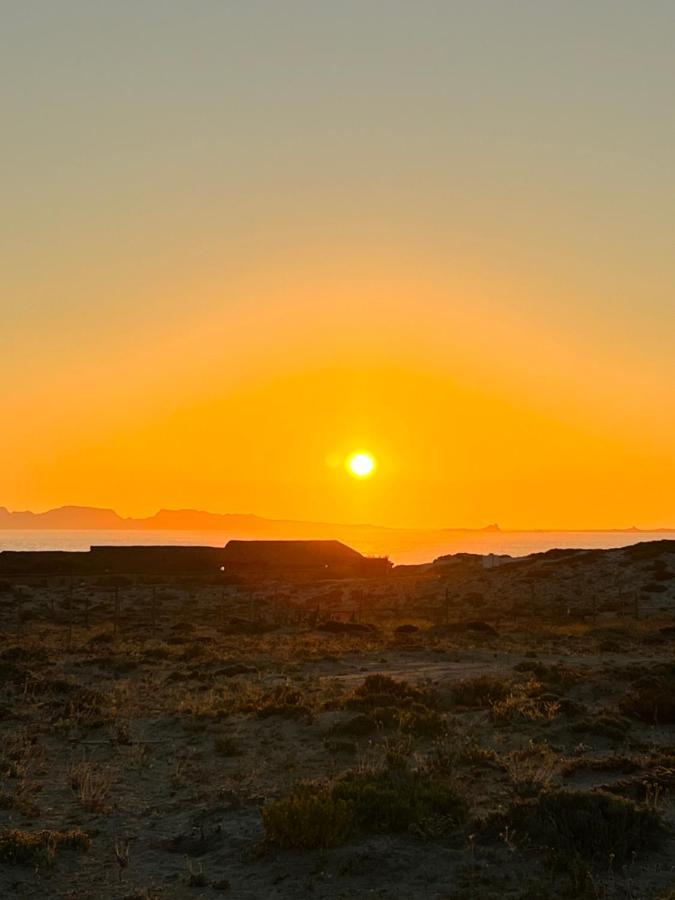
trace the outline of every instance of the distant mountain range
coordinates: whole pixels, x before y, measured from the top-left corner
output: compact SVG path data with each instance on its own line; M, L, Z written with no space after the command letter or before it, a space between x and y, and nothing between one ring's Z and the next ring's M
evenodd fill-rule
M218 514L194 510L160 510L152 516L143 518L122 517L112 509L75 506L65 506L38 513L27 511L10 511L0 506L0 528L37 529L98 530L132 529L155 530L167 529L172 530L230 530L234 528L252 528L258 523L268 521L254 515Z
M294 537L335 535L341 530L369 532L446 534L450 532L471 533L498 533L502 530L495 523L480 529L450 528L440 529L406 529L364 524L345 524L269 519L251 514L223 514L191 509L168 510L163 508L151 516L142 518L122 517L112 509L81 506L64 506L39 513L28 511L12 511L0 506L0 529L20 529L29 530L48 529L71 530L143 530L218 531L244 534ZM539 533L588 532L640 533L644 531L651 533L672 533L675 529L664 528L644 530L634 526L626 529L535 529L527 530Z

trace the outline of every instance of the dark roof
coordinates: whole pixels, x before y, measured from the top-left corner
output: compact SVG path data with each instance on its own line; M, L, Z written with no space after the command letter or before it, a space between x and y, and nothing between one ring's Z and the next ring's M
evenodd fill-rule
M346 545L336 540L268 540L254 541L230 540L224 550L224 563L256 564L284 566L306 566L352 564L363 561L364 557L359 553Z

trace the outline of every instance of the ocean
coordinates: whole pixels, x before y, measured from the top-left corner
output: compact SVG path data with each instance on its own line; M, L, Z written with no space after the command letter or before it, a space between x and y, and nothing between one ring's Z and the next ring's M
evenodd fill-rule
M554 548L583 548L592 549L620 547L640 542L675 538L675 532L581 532L471 531L425 532L389 531L376 529L368 537L361 532L349 543L360 551L370 555L388 555L395 564L428 562L443 554L461 552L507 554L514 556L522 556ZM228 540L235 538L246 539L254 536L214 531L131 530L0 530L0 550L52 550L85 551L92 545L185 545L224 546ZM341 532L340 539L345 540L345 535Z

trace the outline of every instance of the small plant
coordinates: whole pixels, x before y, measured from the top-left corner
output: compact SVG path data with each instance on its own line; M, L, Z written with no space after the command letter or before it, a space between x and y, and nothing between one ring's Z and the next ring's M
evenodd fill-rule
M199 861L194 861L188 858L186 862L187 868L187 885L190 887L207 887L209 883L205 874L203 864Z
M488 768L502 768L499 758L494 750L483 746L470 733L446 733L434 742L431 755L427 758L425 765L427 769L442 775L453 775L460 765L478 766Z
M649 724L661 725L675 723L675 686L672 679L653 676L645 676L637 682L634 688L620 703L620 710L624 714Z
M331 728L331 733L337 735L363 736L372 733L376 728L383 729L395 729L405 734L409 734L421 737L436 737L444 733L448 727L442 714L419 703L413 703L400 708L393 706L383 706L372 709L370 713L361 713L346 721L337 723Z
M13 793L0 791L0 809L13 809L25 816L30 818L37 817L40 813L39 807L35 801L35 797L41 786L31 781L23 780L17 784Z
M221 692L212 689L195 693L189 693L184 696L178 706L177 714L184 718L183 727L192 730L204 729L209 720L226 717L231 711L226 698ZM180 680L188 680L188 676L184 673L180 673Z
M557 758L547 743L538 743L531 740L527 747L510 753L505 759L505 769L516 795L522 798L534 796L551 786L553 775L556 769Z
M307 705L302 692L288 684L283 684L275 687L272 691L265 695L257 709L257 717L266 718L273 716L279 716L287 718L305 718L311 716L311 711Z
M585 733L595 735L619 742L624 741L631 724L629 720L611 711L607 711L585 717L571 726L571 730L576 733Z
M647 761L639 757L623 755L616 753L590 757L582 756L567 760L560 773L566 778L571 777L581 772L616 772L624 774L628 774L641 770Z
M436 694L432 691L416 687L403 680L397 680L387 675L377 673L367 676L363 683L344 701L344 705L350 708L364 709L405 706L414 703L432 708L436 706L438 701Z
M130 841L127 839L116 839L114 845L114 850L115 860L118 867L118 879L121 883L124 870L129 866L129 859Z
M296 785L288 796L264 806L261 812L264 830L268 839L282 847L299 849L326 848L338 845L347 838L353 828L353 813L346 800L334 797L331 787L327 785L303 783Z
M532 683L517 687L503 699L493 703L490 709L490 717L497 725L511 725L521 723L539 722L543 723L553 720L561 707L559 701L537 696L538 684Z
M498 768L501 766L497 752L491 748L485 747L474 740L468 740L460 750L459 759L460 761L469 765L479 766L489 768Z
M152 757L153 751L151 745L143 741L138 741L131 744L128 755L130 765L136 769L140 769L148 765Z
M21 730L5 736L0 754L0 777L16 779L25 778L29 773L32 767L42 762L45 755L44 748L38 743L37 738L27 730Z
M131 746L132 741L129 723L121 721L116 724L113 735L113 739L115 743L121 746Z
M399 727L402 732L420 737L437 737L443 734L447 729L447 724L443 715L418 703L414 703L409 707L401 710L399 723Z
M548 687L562 689L572 686L580 680L579 674L569 669L565 666L561 664L556 664L548 665L540 661L530 660L526 660L514 666L514 671L528 674Z
M406 735L398 734L390 738L385 739L382 744L380 749L384 751L384 766L391 769L408 769L414 750L414 740L411 735Z
M89 812L102 813L108 810L107 800L112 783L112 778L110 773L106 771L99 771L90 762L80 762L71 766L69 773L70 786L76 794L83 807Z
M454 685L451 690L451 698L453 703L459 706L474 708L484 708L507 697L510 689L510 684L501 679L488 675L485 675L463 680Z
M228 736L215 737L214 744L214 748L215 752L224 757L234 757L242 755L243 752L240 745L234 737Z
M360 713L344 721L336 722L330 729L330 734L335 735L346 735L360 737L372 733L381 723L372 715L365 713Z
M100 691L84 687L73 686L72 690L68 691L65 701L61 698L54 702L54 709L58 711L60 720L64 723L71 723L83 727L95 728L111 722L114 718L114 708L110 699Z
M50 866L54 865L57 852L61 849L70 849L84 851L89 849L91 842L89 836L78 828L68 831L59 831L45 830L34 832L23 831L18 829L3 829L0 833L0 862L9 864L34 863Z

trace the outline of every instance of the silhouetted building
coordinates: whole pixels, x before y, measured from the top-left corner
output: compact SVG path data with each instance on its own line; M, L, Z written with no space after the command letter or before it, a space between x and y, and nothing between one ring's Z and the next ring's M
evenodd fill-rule
M337 540L232 540L225 546L224 557L225 572L242 575L253 574L277 577L298 578L374 577L387 574L392 565L387 558L368 558Z

